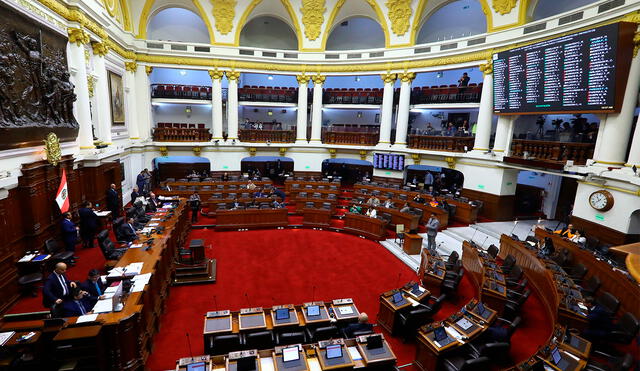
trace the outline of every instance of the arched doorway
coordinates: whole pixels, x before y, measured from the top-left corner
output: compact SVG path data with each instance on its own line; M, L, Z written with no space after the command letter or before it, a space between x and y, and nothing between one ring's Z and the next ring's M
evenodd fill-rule
M365 176L370 176L373 172L373 164L368 161L345 158L337 158L333 159L327 159L322 162L322 171L323 177L331 177L332 179L339 176L342 185L352 185L356 182L360 181Z
M441 194L449 194L456 195L462 188L464 181L464 176L462 172L452 169L426 165L408 165L405 169L405 184L415 190L429 190L429 186L433 186L435 191Z

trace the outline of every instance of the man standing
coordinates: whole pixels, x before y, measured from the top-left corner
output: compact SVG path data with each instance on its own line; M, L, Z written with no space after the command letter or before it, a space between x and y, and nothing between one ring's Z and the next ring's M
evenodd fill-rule
M434 180L434 178L431 172L427 171L425 175L424 187L427 188L433 184Z
M194 223L198 221L198 213L200 208L200 204L201 200L199 195L197 191L193 191L195 192L190 196L189 201L191 207L192 213L192 215L191 222Z
M435 252L436 246L436 238L440 224L439 220L437 219L435 214L431 213L430 217L426 225L428 241L428 249Z
M77 237L79 228L75 224L71 219L71 213L67 212L63 214L62 227L62 236L66 251L70 251L75 253L75 246L77 243ZM78 259L75 255L73 259Z
M50 309L53 305L62 303L65 297L69 296L71 288L76 288L76 283L68 280L65 274L68 266L64 263L60 262L55 265L54 271L50 274L45 282L43 289L43 305Z
M78 212L80 220L80 232L83 244L83 248L89 248L93 247L93 241L95 237L96 231L98 227L98 218L94 211L93 211L91 202L87 201L83 205Z
M107 192L107 205L108 209L112 212L112 218L115 219L120 216L120 211L119 213L120 208L119 197L115 184L110 184L110 188Z

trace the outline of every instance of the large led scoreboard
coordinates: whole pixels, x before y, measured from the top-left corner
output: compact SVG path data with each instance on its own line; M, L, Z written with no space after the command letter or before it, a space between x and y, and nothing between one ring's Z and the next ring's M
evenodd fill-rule
M499 53L493 55L494 112L498 114L561 113L618 112L621 107L633 51L633 37L637 24L620 22L533 44Z

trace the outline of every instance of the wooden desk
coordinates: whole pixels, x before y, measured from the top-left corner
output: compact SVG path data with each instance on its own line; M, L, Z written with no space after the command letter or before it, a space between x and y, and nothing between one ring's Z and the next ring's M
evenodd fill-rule
M386 233L386 223L382 220L375 218L371 218L363 215L351 213L346 213L344 219L344 231L358 235L362 235L368 238L376 240L384 240Z
M400 224L403 225L405 230L417 230L419 222L419 216L414 214L401 212L397 209L381 207L383 206L379 206L377 212L379 217L383 213L388 213L391 217L391 225L395 227L395 226Z
M301 309L302 314L304 319L304 322L308 325L320 325L329 323L330 320L326 305L322 302L315 302L311 303L305 303ZM311 306L315 305L319 306L319 316L308 316L307 311L307 307Z
M279 347L272 353L272 357L274 361L275 366L275 370L280 371L309 371L309 366L305 352L301 347L299 350L299 360L289 361L285 364L283 358L282 349L287 347Z
M288 225L288 211L285 207L280 209L257 209L235 210L217 211L216 230L248 228L265 228L284 227Z
M278 308L274 307L271 311L271 320L273 324L273 328L280 328L292 326L299 326L300 323L296 309L293 305L280 306L283 308ZM279 319L281 320L276 319L276 309L283 309L287 308L289 312L289 318L285 319Z
M291 192L293 188L293 184L298 184L300 190L304 190L307 185L312 186L312 189L317 189L318 186L323 186L328 189L331 185L335 185L339 187L340 183L334 183L326 181L313 181L307 180L303 181L299 180L285 180L284 184L285 188L285 192Z
M409 205L413 208L419 209L423 212L421 220L422 223L427 223L431 213L434 213L436 217L440 223L440 231L448 226L449 214L446 210L438 207L434 207L428 204L424 204L411 201L410 200Z
M378 324L392 334L396 334L399 312L406 308L409 308L412 304L408 299L407 301L408 294L402 292L402 294L404 301L400 303L394 303L391 296L380 295L379 300L380 304L377 319Z
M313 203L314 207L319 209L324 207L324 203L330 203L330 211L332 214L335 212L335 208L337 203L337 199L317 198L312 197L302 198L297 197L293 202L296 206L296 214L303 214L304 210L309 202Z
M249 313L240 313L239 318L239 331L255 330L259 330L266 329L267 325L264 311L259 312Z
M304 207L302 211L303 213L303 226L312 227L316 227L325 228L329 227L331 223L331 219L333 214L331 210L322 209L314 208L308 208Z
M382 347L377 349L368 349L365 343L357 342L357 348L359 352L362 356L362 358L366 367L374 367L378 368L385 367L391 368L395 365L396 361L396 357L389 345L384 338L382 342ZM367 339L370 336L366 336Z
M422 249L421 254L421 261L418 272L418 276L421 281L421 284L430 291L432 296L440 296L442 281L443 283L446 272L446 267L444 262L441 257L430 255L428 249Z
M496 266L495 260L473 245L468 241L463 241L462 261L465 271L469 276L472 282L477 289L476 293L482 302L486 302L488 306L496 310L501 315L507 300L505 277L500 273L491 268Z
M335 317L338 321L342 321L349 322L357 319L359 315L359 312L354 303L344 303L338 304L336 300L330 305L334 313ZM340 309L342 307L351 309L351 313L345 314L341 314Z
M318 346L315 347L316 355L322 370L338 370L353 369L355 365L351 357L347 348L344 344L341 344L342 352L342 357L330 359L326 359L326 349Z
M465 202L455 199L449 199L442 197L436 197L437 201L440 202L446 201L448 204L456 206L456 210L454 215L454 219L464 223L471 224L476 223L479 209L478 206L472 206L469 202Z
M637 282L631 280L621 272L615 270L605 262L597 260L591 251L581 249L578 245L555 234L548 232L543 229L536 229L535 234L538 239L542 240L546 237L552 238L554 245L556 251L560 251L564 248L568 249L573 256L574 265L580 263L585 265L588 270L584 278L586 280L595 275L599 277L601 281L601 286L596 296L600 293L607 291L614 295L620 300L621 306L621 313L626 312L631 312L636 318L640 318L640 305L638 305L638 299L640 296L640 287Z
M414 255L419 254L422 248L422 237L417 234L405 233L404 236L403 250L406 254L410 255Z

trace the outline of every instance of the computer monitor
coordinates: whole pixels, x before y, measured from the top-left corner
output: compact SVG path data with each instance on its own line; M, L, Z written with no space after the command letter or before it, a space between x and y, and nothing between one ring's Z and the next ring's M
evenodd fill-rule
M276 320L284 320L289 318L289 309L287 308L279 308L281 309L276 309Z
M552 352L552 358L555 365L556 365L562 360L562 356L558 348L554 348L554 349Z
M376 335L370 335L367 339L367 349L375 349L382 348L383 345L382 340L382 335L378 334L374 334Z
M121 299L123 292L123 283L124 282L120 281L112 298L112 309L114 312L121 311L123 308L123 304L121 303Z
M339 344L335 344L333 345L327 345L326 348L326 358L328 359L341 358L342 356L342 346Z
M245 357L237 359L236 364L236 369L239 371L250 371L257 370L256 365L256 360L255 356L248 356L250 357Z
M444 327L437 327L434 331L435 340L438 341L440 341L446 339L448 336L446 332Z
M299 360L300 357L299 348L297 345L291 347L283 348L282 351L283 358L283 362L288 362L298 360Z
M398 292L394 294L392 298L392 301L397 304L398 303L402 302L404 298L403 297L401 292Z
M186 370L189 371L204 371L206 370L206 366L205 362L198 362L194 363L188 364Z
M307 315L310 316L319 316L320 314L320 307L317 305L307 306Z
M485 310L485 308L482 302L478 302L477 307L477 315L478 313L481 317L484 314Z
M421 291L420 288L419 284L418 283L414 283L416 284L413 284L412 289L413 292L417 292Z

